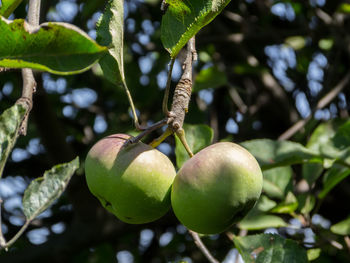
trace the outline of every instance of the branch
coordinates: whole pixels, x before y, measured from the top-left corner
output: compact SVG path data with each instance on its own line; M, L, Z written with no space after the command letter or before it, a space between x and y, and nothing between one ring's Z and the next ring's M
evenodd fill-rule
M183 64L183 73L175 89L170 113L167 108L171 80L171 76L173 65L175 60L173 58L170 63L170 68L168 74L167 83L164 97L163 102L163 112L166 114L165 123L163 123L163 120L147 128L141 133L138 136L127 141L127 144L131 143L135 143L154 130L168 123L168 128L160 137L156 139L150 144L152 147L156 147L158 145L171 134L176 133L179 137L182 142L185 141L184 132L182 128L187 111L192 91L192 65L194 60L197 60L197 55L195 47L195 37L192 37L187 44L186 58ZM191 155L191 152L185 143L184 145L188 153Z
M26 111L26 115L24 119L21 124L19 132L20 135L26 135L27 131L28 121L29 114L32 108L33 104L32 98L36 88L36 83L33 75L33 71L30 69L22 69L23 86L22 91L22 95L20 99L15 103L21 104L25 107ZM34 26L39 26L40 10L41 0L30 0L28 10L28 23Z
M293 135L306 125L306 124L312 117L314 113L318 110L323 108L329 104L343 89L348 83L350 79L350 73L348 73L335 87L334 89L333 89L329 92L317 103L316 108L312 110L312 112L309 116L304 119L300 120L297 122L282 134L279 136L278 140L286 140L293 136Z
M175 89L173 99L171 110L168 117L169 117L168 122L169 128L176 132L177 130L182 128L184 122L185 116L188 110L189 103L192 91L192 64L194 59L197 59L197 54L195 48L195 39L193 36L189 41L187 45L186 58L183 64L183 73Z
M208 260L209 262L214 263L219 263L219 261L213 257L209 251L200 238L198 234L199 233L194 232L190 230L189 231L189 232L192 236L196 245L202 252Z

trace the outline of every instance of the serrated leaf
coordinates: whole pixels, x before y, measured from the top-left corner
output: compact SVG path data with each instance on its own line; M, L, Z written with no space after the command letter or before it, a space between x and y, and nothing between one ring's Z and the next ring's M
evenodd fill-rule
M108 3L104 12L97 23L96 31L97 35L96 41L100 44L108 47L108 54L101 59L99 63L103 71L105 77L110 81L115 84L120 84L120 82L125 82L124 69L123 58L124 24L124 13L123 0L110 0Z
M330 229L333 233L341 235L350 235L350 217L346 219L333 225Z
M306 251L298 245L294 240L286 239L278 235L270 234L259 234L261 235L256 235L241 237L235 236L233 239L236 247L240 253L245 263L274 263L278 262L295 263L304 263L308 262Z
M221 71L216 67L208 67L210 68L202 69L196 77L195 80L193 88L193 92L197 92L201 90L206 89L213 88L211 89L217 88L226 84L227 84L227 78L225 73Z
M288 191L292 190L292 170L290 166L286 166L282 167L278 167L271 169L263 171L263 190L269 197L283 199L288 192Z
M250 215L248 214L243 220L242 219L238 225L239 229L250 230L259 230L269 228L274 228L285 227L288 225L287 224L283 219L278 216L265 214L258 214Z
M276 141L268 139L258 139L256 140L246 141L240 144L253 154L258 161L263 171L275 167L283 166L302 163L309 162L321 162L322 160L319 154L315 151L308 149L301 145L301 144L289 141Z
M60 164L53 167L52 169L45 172L43 177L38 178L32 181L25 191L24 194L22 204L23 202L23 211L28 221L32 220L41 213L49 207L52 202L59 198L65 189L68 184L70 179L76 170L79 166L79 158L77 157L69 163Z
M334 165L333 167L328 170L327 171L324 177L323 187L322 191L318 194L318 198L319 198L323 199L334 187L350 175L350 170L349 168L337 165Z
M212 21L223 9L231 0L184 0L180 1L176 0L166 0L169 6L165 14L162 18L161 31L161 40L165 49L170 53L171 57L176 57L179 52L188 41L191 38L203 27Z
M0 117L0 178L1 178L4 167L6 163L8 157L11 151L15 144L18 134L19 129L22 122L26 113L26 111L23 106L19 104L15 104L15 105L8 109L4 111Z
M1 3L0 12L0 16L2 16L6 18L8 18L18 6L22 1L23 0L2 0Z
M289 214L295 211L298 207L298 202L296 198L292 192L288 192L288 193L284 201L280 203L275 207L272 209L271 210L272 213L285 213Z
M18 19L11 21L1 17L0 22L0 67L15 68L30 68L63 75L80 73L87 70L100 58L107 53L107 48L100 46L84 32L75 26L67 23L51 22L42 24L38 27L31 26L22 19Z
M187 142L190 148L194 154L207 146L211 144L213 137L213 130L209 126L201 124L195 125L184 124L183 129L185 130L185 134ZM189 159L188 153L186 151L179 138L175 137L175 141L176 145L175 150L176 157L176 161L178 168L182 167L185 161Z

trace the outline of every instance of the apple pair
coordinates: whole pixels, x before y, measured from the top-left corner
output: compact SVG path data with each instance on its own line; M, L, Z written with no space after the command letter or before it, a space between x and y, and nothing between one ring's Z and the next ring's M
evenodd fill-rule
M125 147L124 144L131 136L123 134L115 134L102 139L91 148L86 159L85 167L87 183L90 190L100 201L105 208L124 222L136 224L151 222L163 216L172 205L175 214L181 223L193 231L204 234L213 234L222 232L244 217L255 204L261 194L263 178L260 168L254 157L246 150L237 144L226 142L217 143L203 149L185 163L177 173L172 163L167 156L150 146L140 142Z

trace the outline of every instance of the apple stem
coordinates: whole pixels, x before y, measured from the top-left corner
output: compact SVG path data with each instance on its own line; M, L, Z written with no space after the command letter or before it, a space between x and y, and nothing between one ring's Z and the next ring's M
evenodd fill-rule
M169 69L167 79L166 87L163 100L162 107L163 113L166 115L164 116L169 116L168 103L170 88L172 73L173 68L175 60L175 58L172 58L169 65Z
M194 155L190 148L188 144L185 136L185 132L183 128L176 130L176 134L182 143L188 154L191 159Z

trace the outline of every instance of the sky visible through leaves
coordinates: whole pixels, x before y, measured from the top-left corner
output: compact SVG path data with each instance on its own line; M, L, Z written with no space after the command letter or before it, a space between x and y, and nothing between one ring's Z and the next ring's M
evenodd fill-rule
M283 45L265 46L265 53L268 58L268 62L274 75L287 91L293 91L297 84L288 78L286 71L290 68L296 68L296 55L293 48ZM67 82L65 78L61 77L55 80L51 78L49 73L42 74L44 87L48 93L62 94L61 101L68 104L73 103L83 108L91 106L98 98L98 94L93 90L86 87L74 89L71 93L65 94L67 89ZM27 184L21 176L13 177L9 176L0 182L0 192L2 197L8 197L3 207L9 211L14 211L21 206L21 196ZM132 18L128 18L128 14L136 10L142 1L125 1L125 30L136 35L142 45L147 45L155 31L161 23L143 20L141 32L135 32L135 22ZM314 55L313 59L309 66L307 76L310 93L316 97L322 89L324 70L327 66L328 62L325 56L320 53ZM50 11L46 17L48 21L72 22L80 7L75 1L62 0L56 5L56 9ZM12 154L12 161L19 162L44 150L39 139L35 138L30 141L27 149L15 148ZM147 86L149 82L149 73L156 58L151 53L139 58L138 65L142 75L139 81L141 86ZM291 21L295 20L295 12L289 3L277 3L271 7L271 13L283 20ZM311 113L309 104L304 93L296 90L293 94L296 100L296 106L301 116L305 118ZM34 244L44 243L49 232L46 228L34 229L28 233L29 240ZM97 115L93 128L96 133L102 133L107 129L108 125L102 115ZM97 11L87 23L88 33L92 38L96 38L95 24L101 14ZM147 247L155 234L149 229L144 229L141 233L140 246ZM213 100L213 90L207 89L199 92L199 96L208 106ZM157 83L160 91L165 88L167 74L165 69L157 74ZM119 251L116 256L119 262L133 262L131 253L127 251ZM238 133L238 125L231 117L226 124L226 131L233 134ZM63 116L73 119L78 111L72 106L68 105L63 108ZM315 114L315 119L328 119L333 115L330 110L318 110ZM173 237L171 232L164 232L160 238L160 246L164 246L170 242ZM23 225L23 220L18 209L9 220L15 225ZM3 94L7 95L14 91L11 83L7 83L1 88L0 102ZM330 225L329 221L316 214L312 220L316 224L323 224L326 228ZM180 63L176 62L174 67L173 76L174 81L180 78L181 70ZM52 231L57 234L65 231L65 226L62 222L52 226ZM314 240L314 234L311 229L305 229L305 241L310 242ZM238 254L234 248L228 254L224 262L230 262ZM325 5L325 0L310 0L311 5L320 6ZM169 145L163 143L158 148L167 154L171 149ZM140 50L139 44L134 44L130 47L135 53ZM50 216L50 208L39 216L43 218ZM276 229L266 229L266 233L277 233ZM301 222L292 219L291 224L297 225ZM203 67L211 67L210 62ZM245 0L249 3L254 0ZM6 234L6 225L3 230ZM185 231L183 228L176 231ZM243 117L237 117L238 121ZM342 103L346 103L344 98Z

